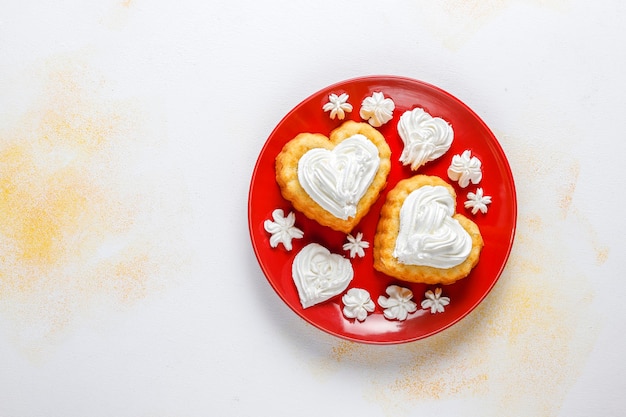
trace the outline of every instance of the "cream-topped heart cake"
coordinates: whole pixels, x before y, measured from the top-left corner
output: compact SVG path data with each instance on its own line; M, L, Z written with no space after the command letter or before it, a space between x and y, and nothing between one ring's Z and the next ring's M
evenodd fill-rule
M439 177L423 175L417 175L401 181L389 192L382 208L374 242L374 268L388 275L406 281L433 284L450 284L467 276L477 263L484 243L478 226L468 218L456 212L456 194L453 187Z
M385 186L390 168L391 151L383 135L367 123L347 121L331 132L329 137L315 133L301 133L287 143L276 158L276 179L284 198L290 201L295 208L319 223L338 231L349 233L368 212Z

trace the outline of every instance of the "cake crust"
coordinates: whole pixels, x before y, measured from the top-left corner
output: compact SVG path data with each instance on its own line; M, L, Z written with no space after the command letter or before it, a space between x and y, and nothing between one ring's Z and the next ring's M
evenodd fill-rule
M400 229L400 210L407 196L413 191L424 186L444 186L456 202L456 194L454 188L438 176L416 175L410 178L402 180L388 193L380 214L380 218L374 239L373 257L375 269L385 274L407 282L448 285L466 277L477 264L484 244L479 228L473 221L458 213L452 215L470 235L472 242L472 246L468 257L461 263L453 267L445 269L428 266L401 264L393 255L396 242Z
M291 202L294 208L320 224L345 233L349 233L369 211L386 185L391 165L390 159L391 151L383 135L369 124L351 121L346 121L330 133L329 137L318 133L300 133L286 144L276 158L276 180L280 188L282 196ZM372 182L358 203L355 215L344 220L335 216L323 208L309 196L300 183L298 177L298 162L305 153L312 149L319 148L331 150L344 140L358 134L363 135L377 147L380 160L380 164Z

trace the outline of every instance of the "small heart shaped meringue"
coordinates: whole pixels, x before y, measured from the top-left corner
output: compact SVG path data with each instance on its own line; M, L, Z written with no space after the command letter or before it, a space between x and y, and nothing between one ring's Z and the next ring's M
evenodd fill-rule
M301 249L294 259L292 266L292 277L297 289L300 301L304 309L325 301L341 293L346 289L353 278L354 272L350 261L340 255L332 253L326 248L316 243L311 243Z

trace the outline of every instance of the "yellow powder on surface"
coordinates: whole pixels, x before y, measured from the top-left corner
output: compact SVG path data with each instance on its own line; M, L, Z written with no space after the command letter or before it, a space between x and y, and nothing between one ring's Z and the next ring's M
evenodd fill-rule
M107 29L113 31L118 31L123 29L128 26L129 19L136 8L136 2L133 0L110 0L105 12L100 20L100 24L104 26Z
M568 171L564 176L564 181L562 185L562 190L558 193L561 197L559 202L559 206L561 209L564 217L568 214L576 188L576 184L580 173L580 165L577 161L569 167Z
M359 345L355 343L347 341L343 341L333 346L332 345L331 356L338 362L342 361L345 357L348 357L358 351Z
M512 165L517 181L519 215L515 243L504 273L491 293L470 315L450 328L429 338L408 344L392 346L373 346L342 341L333 343L327 358L319 361L319 367L335 373L358 367L366 374L365 398L380 407L385 415L394 417L414 415L415 410L444 409L445 404L433 403L441 399L464 401L469 408L467 414L485 417L520 416L556 417L569 389L575 382L595 341L598 318L591 307L595 290L588 271L597 265L596 259L609 250L598 243L589 223L576 207L576 184L580 165L561 150L556 160L547 145L537 149L520 138L504 138L510 162L523 161L522 165ZM585 255L573 254L566 244L572 232L587 238L590 248L600 248Z
M165 246L171 237L171 225L181 220L174 215L160 203L170 193L169 198L182 201L181 193L165 188L154 173L138 176L135 165L147 150L154 154L161 139L154 137L145 124L144 115L135 102L106 98L103 87L107 84L78 56L56 56L45 62L41 70L32 72L43 88L21 117L7 125L0 119L0 304L0 314L13 320L15 327L8 330L13 334L15 343L27 353L37 356L63 334L70 324L83 314L88 314L90 306L108 300L120 305L128 305L163 287L174 264L180 264ZM155 219L164 220L163 225L155 225Z
M609 257L610 251L609 247L600 242L597 234L588 218L575 207L571 212L583 230L583 231L590 243L594 252L597 266L605 263Z

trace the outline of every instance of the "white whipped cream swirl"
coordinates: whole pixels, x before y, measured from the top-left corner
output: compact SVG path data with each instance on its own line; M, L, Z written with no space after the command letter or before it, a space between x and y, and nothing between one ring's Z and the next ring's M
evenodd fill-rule
M412 301L413 295L412 290L396 285L391 285L387 287L386 292L389 297L379 296L378 301L379 305L384 309L383 312L384 317L390 320L397 320L402 321L406 320L409 314L414 312L418 309L416 303Z
M466 150L460 155L454 155L450 166L447 171L449 178L454 181L458 181L459 186L463 188L467 187L471 181L472 184L478 184L482 179L481 161L476 157L471 155L471 150Z
M428 162L436 159L442 156L451 146L454 136L452 127L444 120L438 117L433 117L421 108L416 108L410 111L406 111L401 117L397 126L398 132L404 144L403 150L399 159L404 165L410 165L412 170L416 170L421 166Z
M371 141L361 134L356 134L339 143L333 150L318 148L311 149L302 156L298 163L298 180L303 188L311 198L323 208L336 217L345 220L356 215L358 203L370 186L379 168L380 160L378 149Z
M391 98L385 98L383 92L375 92L370 96L365 98L362 102L360 111L360 115L363 119L367 120L369 124L375 127L379 127L391 120L393 117L393 112L395 108L395 104Z
M446 188L442 186L424 186L408 194L400 210L400 227L393 255L401 264L428 266L445 269L461 264L468 257L472 247L472 238L456 219L451 217L455 210L455 202Z
M361 322L367 318L367 315L375 310L375 305L371 298L369 293L367 290L358 288L351 288L347 293L343 295L342 300L344 304L343 311L344 316L350 319L356 319Z
M344 291L348 286L354 274L350 261L340 255L331 253L328 249L316 243L311 243L303 248L295 257L292 266L292 277L297 289L302 307L307 308L327 300Z

